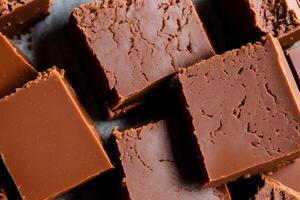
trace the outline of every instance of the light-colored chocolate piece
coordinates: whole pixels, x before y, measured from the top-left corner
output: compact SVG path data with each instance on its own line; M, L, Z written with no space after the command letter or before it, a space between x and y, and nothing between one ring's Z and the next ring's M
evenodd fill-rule
M81 106L74 92L64 77L64 73L55 69L51 69L39 75L37 79L26 84L22 89L18 89L17 92L6 97L0 101L0 125L1 129L0 140L0 151L3 161L15 183L23 199L34 200L51 199L64 192L87 181L100 174L112 168L112 166L103 148L93 124Z
M278 40L269 34L261 43L249 44L240 49L236 49L219 56L215 56L210 59L201 62L179 73L178 78L181 89L182 102L185 107L186 119L191 133L195 139L195 144L199 152L199 158L202 162L202 170L207 173L206 182L209 185L221 184L242 176L257 174L266 171L270 171L279 164L292 160L300 156L300 95L299 91Z
M9 94L13 92L16 88L21 87L27 82L36 78L37 72L26 60L8 40L5 36L0 33L0 99Z

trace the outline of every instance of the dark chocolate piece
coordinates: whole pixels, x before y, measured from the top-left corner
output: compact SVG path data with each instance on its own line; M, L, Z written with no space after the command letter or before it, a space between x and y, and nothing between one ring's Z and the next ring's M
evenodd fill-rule
M5 36L0 33L0 89L0 99L9 94L15 91L16 88L21 87L27 82L36 78L37 72L25 59L17 50L8 40Z
M294 76L296 81L298 85L299 88L300 86L300 45L298 44L297 44L298 46L293 47L287 50L286 51L286 55L290 64L290 68L291 66L293 73L294 71Z
M219 6L219 11L223 13L223 18L227 26L228 31L238 45L244 44L258 40L259 38L267 33L271 33L275 37L277 37L284 48L290 46L296 41L300 39L300 13L299 0L278 0L274 1L266 0L229 0L223 1L215 0L215 3Z
M119 156L120 163L124 176L124 184L128 192L129 200L153 200L178 199L182 200L186 199L190 200L195 199L231 199L226 187L224 186L219 189L211 188L202 189L200 183L196 181L197 173L192 174L194 171L190 159L192 152L187 152L187 148L184 140L178 137L175 132L170 131L169 122L165 121L161 121L156 123L150 124L136 129L132 129L121 132L114 130L114 136L115 142ZM176 146L173 141L177 142Z
M96 2L83 5L73 11L70 20L70 25L74 35L76 35L77 41L81 42L80 49L85 61L89 62L87 66L91 72L91 79L95 80L95 87L103 86L97 90L101 99L108 102L109 106L112 110L132 104L138 99L158 84L158 82L174 72L179 67L187 67L203 59L214 55L214 51L207 35L199 18L191 0L172 1L166 0L160 0L156 1L150 0L139 1L119 0L111 1L105 0L103 4Z
M64 73L54 68L47 71L39 75L37 79L26 84L22 89L18 89L17 92L6 97L0 101L0 125L1 129L0 140L0 152L4 163L15 183L23 199L51 199L64 192L87 181L96 176L112 168L109 160L103 148L93 124L83 109L80 105L74 92L64 77Z
M0 32L10 37L21 32L27 26L38 19L42 16L49 14L49 8L51 4L51 0L0 0Z
M239 49L232 50L220 56L215 56L210 59L201 62L179 73L178 77L183 104L185 108L187 122L195 139L195 143L199 152L199 157L202 162L202 170L207 174L206 181L207 185L221 184L239 177L272 170L277 165L300 156L300 94L281 47L278 41L268 34L262 43L250 44Z

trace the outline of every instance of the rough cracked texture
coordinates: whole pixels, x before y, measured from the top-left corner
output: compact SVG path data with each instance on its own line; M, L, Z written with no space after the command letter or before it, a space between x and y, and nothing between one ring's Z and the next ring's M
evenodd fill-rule
M51 4L51 0L0 0L0 32L1 32L10 37L18 33L29 24L39 18L40 16L48 14L50 5Z
M230 28L231 32L228 34L234 35L233 40L241 42L245 44L250 41L256 41L262 36L267 33L272 33L273 36L278 38L283 46L288 47L294 42L300 39L300 9L298 0L247 0L243 1L239 0L233 0L223 1L215 0L224 16L225 22Z
M7 38L0 33L0 56L1 54L0 63L0 99L9 94L15 91L16 88L21 87L27 82L36 78L37 72L26 60L9 41Z
M25 85L23 89L18 89L16 93L6 97L0 101L0 125L1 129L0 140L0 151L2 159L6 167L13 179L23 199L36 200L47 199L51 199L65 191L77 186L106 171L112 167L98 137L97 133L88 117L80 105L73 90L66 81L62 72L52 69L42 74L35 80Z
M185 152L186 147L181 144L174 145L171 138L174 137L175 132L171 133L166 121L161 121L154 124L150 124L141 128L128 130L123 132L114 131L115 138L120 161L125 177L124 178L124 183L127 188L131 200L138 200L142 199L147 200L153 200L178 199L182 200L186 199L190 200L195 199L207 199L211 200L224 199L229 199L228 191L223 187L219 190L211 188L201 189L199 182L190 181L183 172L184 170L179 167L180 165L185 167L190 173L189 167L191 166L188 160L191 152ZM189 174L193 178L197 176L196 174ZM181 153L185 159L179 159ZM173 149L178 147L177 151ZM178 141L181 139L177 137Z
M213 185L237 178L242 175L254 174L269 170L285 160L292 160L300 155L300 116L299 112L300 104L300 94L278 41L269 34L263 43L249 44L239 49L233 50L221 55L199 63L179 73L178 77L182 93L182 101L186 106L185 110L188 124L192 130L204 169L207 173L207 183Z
M107 91L115 93L118 99L115 106L135 95L151 84L172 73L179 67L186 67L204 58L208 58L214 54L212 47L194 8L191 0L137 0L133 1L125 0L119 0L109 1L107 0L102 4L94 2L89 4L83 5L73 11L70 21L72 26L79 31L82 38L86 43L84 48L89 50L89 54L94 56L97 61L95 65L97 71L102 74L102 83L107 82Z
M258 200L299 200L300 198L300 193L296 192L276 181L272 179L268 178L267 177L264 181L264 186L260 188L258 192L255 196L255 199Z
M258 25L261 30L267 33L272 33L275 37L279 37L286 33L290 32L299 27L300 23L298 16L299 8L299 4L295 9L291 7L292 5L291 3L289 6L288 2L295 2L295 5L297 0L258 0L260 1L254 0L250 1L250 7L254 9L256 16L256 22L258 22Z

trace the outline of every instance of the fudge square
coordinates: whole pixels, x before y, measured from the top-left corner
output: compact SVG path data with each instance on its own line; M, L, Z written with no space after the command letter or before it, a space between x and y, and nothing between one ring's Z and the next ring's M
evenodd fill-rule
M286 166L282 168L270 175L265 175L264 178L264 185L260 189L256 195L256 199L267 199L265 198L272 199L300 199L300 181L299 183L300 177L300 159L298 159L290 165Z
M178 199L182 200L203 199L231 199L226 186L223 186L217 189L213 188L209 188L203 189L197 179L199 171L194 165L192 156L194 152L189 152L185 140L181 139L179 134L170 129L169 126L176 126L174 120L163 120L158 122L149 124L139 128L126 130L125 132L113 131L113 137L120 163L121 170L124 175L124 184L128 192L128 199L133 200L153 200Z
M39 75L37 79L28 83L23 88L18 89L16 93L6 97L0 101L0 125L1 129L0 140L0 154L6 167L15 183L23 199L37 200L44 199L51 199L64 192L112 168L107 156L97 135L96 131L86 113L80 105L76 96L72 89L64 77L64 72L53 68Z
M267 33L272 33L273 36L278 38L284 48L292 44L296 41L300 39L300 7L299 0L237 0L230 0L224 1L214 0L218 5L219 3L220 10L224 15L224 19L226 19L226 24L230 27L226 27L231 31L236 32L235 39L240 39L245 41L243 42L247 42L255 40L259 37Z
M15 91L16 88L21 87L26 83L31 80L35 79L38 73L26 60L18 51L0 31L0 88L0 99L9 94Z
M19 33L28 25L44 15L47 15L49 12L49 8L51 4L51 0L28 0L24 1L14 0L0 0L0 32L10 37Z
M125 0L106 0L101 5L98 1L83 5L73 11L70 20L70 24L73 35L77 35L76 43L78 41L82 43L80 49L86 57L83 59L89 62L87 71L91 71L91 79L95 80L95 87L100 87L97 92L99 97L110 104L109 107L113 110L133 100L144 92L155 85L158 81L171 74L179 67L187 67L203 59L212 56L214 52L208 37L199 18L191 0L139 0L135 1Z
M222 183L244 175L249 175L270 170L280 164L300 156L300 135L299 131L300 121L299 111L300 103L300 95L294 79L278 41L268 34L261 43L249 44L239 49L233 50L219 56L215 56L180 72L177 77L179 84L180 95L186 117L187 124L195 140L195 144L199 152L199 157L202 162L202 169L206 174L206 185L212 185Z

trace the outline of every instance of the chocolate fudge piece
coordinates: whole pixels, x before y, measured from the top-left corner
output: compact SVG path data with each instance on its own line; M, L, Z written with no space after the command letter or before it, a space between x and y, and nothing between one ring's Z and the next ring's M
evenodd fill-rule
M193 178L198 177L199 169L195 172L192 167L193 163L191 159L192 152L189 152L183 139L178 136L176 132L171 131L169 121L159 121L159 122L147 125L142 127L121 132L114 130L113 134L119 158L121 171L123 171L124 177L123 182L128 192L129 200L151 200L178 199L182 200L187 199L231 199L225 186L219 189L211 188L202 189L200 184ZM180 143L174 144L174 140Z
M10 37L18 33L28 25L36 20L41 17L49 13L49 8L52 0L0 0L0 32L1 32Z
M293 72L294 72L294 76L298 85L299 88L300 86L300 45L290 48L285 52L289 62L290 66L291 67Z
M22 89L18 89L17 92L6 97L0 101L0 125L1 129L0 140L0 152L4 163L15 183L23 199L51 199L63 192L81 184L102 173L112 168L112 166L102 146L101 142L91 121L81 106L73 90L64 77L64 72L53 68L39 75L37 79L26 84Z
M275 171L272 175L264 176L264 180L265 184L264 185L258 192L256 196L256 199L277 199L281 200L288 199L296 200L300 199L300 181L299 183L300 177L300 159L297 160L291 164L280 169L276 172Z
M76 35L76 43L80 44L81 55L88 64L87 65L91 75L91 79L95 80L93 84L96 87L102 87L97 89L98 95L103 101L108 101L110 109L114 111L118 108L144 100L143 95L156 86L162 79L171 74L179 67L187 67L203 59L212 56L214 52L208 37L199 18L191 0L154 0L135 1L125 0L115 0L111 1L105 0L101 5L98 1L83 5L73 11L70 20L70 24L73 36Z
M278 0L274 1L266 0L229 0L223 1L215 0L215 2L218 6L221 13L223 13L223 18L227 27L228 32L233 36L235 41L238 45L246 43L250 41L256 41L260 37L267 33L272 33L273 36L278 38L283 47L286 47L292 44L296 41L300 39L300 9L299 0Z
M180 94L188 126L195 140L195 145L199 152L199 158L202 162L202 169L206 174L206 185L213 185L223 183L244 175L255 174L270 170L283 162L294 159L300 156L300 93L278 41L269 34L261 43L249 44L240 49L236 49L219 56L215 56L210 59L201 62L187 69L182 69L177 78L180 89Z
M8 40L5 36L0 33L0 58L1 56L0 63L0 99L14 91L15 89L24 85L28 81L35 79L37 75L37 72L26 60Z
M264 181L264 186L258 190L260 191L255 195L255 199L258 200L266 199L266 200L270 199L283 200L299 200L300 198L300 193L298 193L283 185L278 182L273 180L269 178L266 178Z

